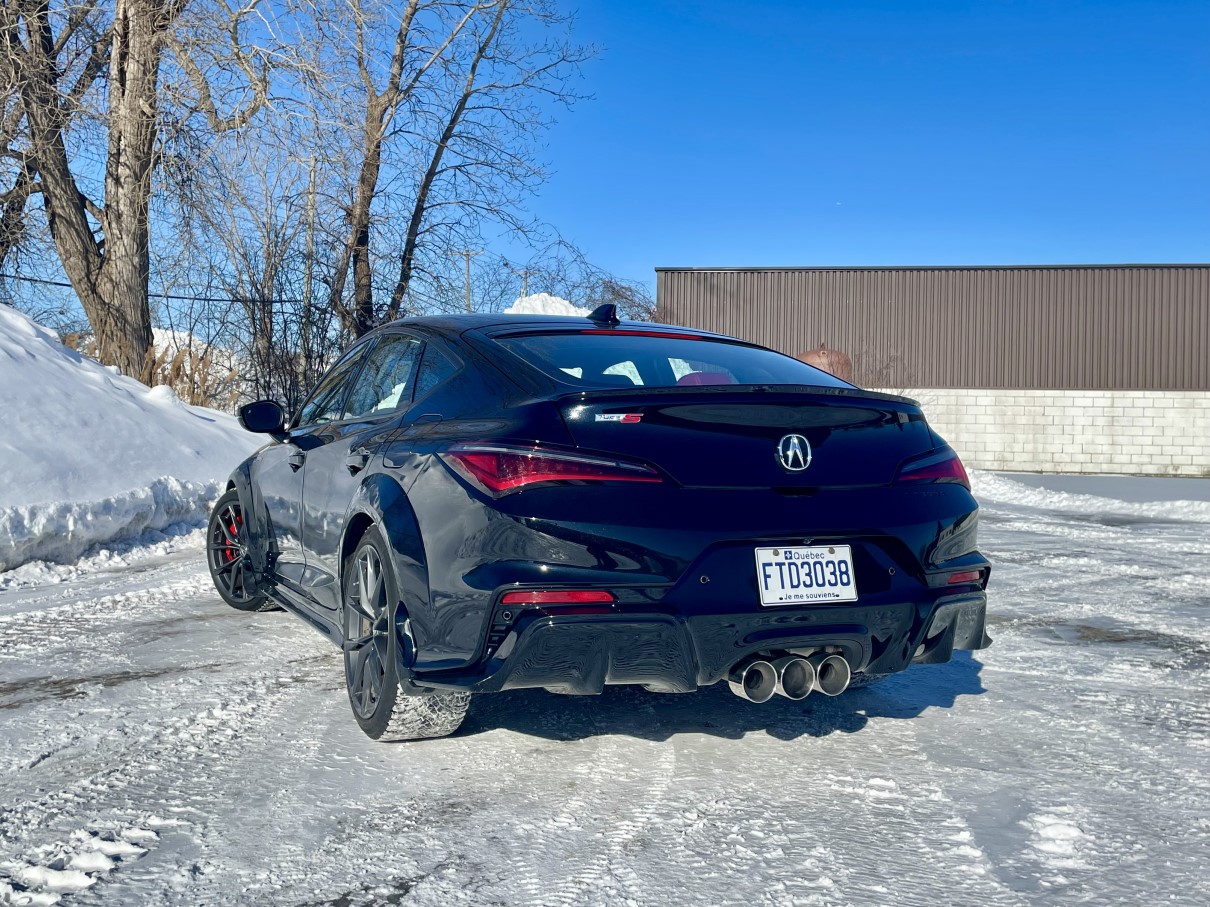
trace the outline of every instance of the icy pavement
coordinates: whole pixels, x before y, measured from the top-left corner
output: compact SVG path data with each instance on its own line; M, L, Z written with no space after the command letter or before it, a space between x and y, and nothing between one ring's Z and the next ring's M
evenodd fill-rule
M872 905L1205 904L1210 900L1210 516L1193 505L1113 504L986 479L982 546L993 559L992 648L944 666L922 667L839 698L749 705L718 687L679 697L618 688L594 699L524 692L479 697L461 734L441 741L379 746L360 735L345 703L337 651L297 619L281 613L246 615L227 609L211 590L195 540L44 577L35 570L0 594L0 903L85 905L626 904Z

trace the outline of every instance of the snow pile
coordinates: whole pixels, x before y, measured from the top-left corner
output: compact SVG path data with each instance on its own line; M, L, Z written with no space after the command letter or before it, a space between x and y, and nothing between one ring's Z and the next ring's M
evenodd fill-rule
M1004 476L973 469L971 473L973 491L979 502L1058 511L1066 513L1101 514L1165 520L1174 519L1198 522L1210 522L1210 500L1128 502L1109 497L1032 487ZM1114 477L1106 477L1105 492L1112 495Z
M148 388L61 345L54 333L7 306L0 306L0 387L4 388L0 427L0 571L34 560L71 561L95 544L131 537L179 523L198 523L232 468L258 445L257 437L243 431L231 416L182 403L169 387Z
M115 540L95 546L82 556L68 563L54 563L44 560L29 561L18 567L0 573L0 593L39 586L46 587L102 573L139 572L144 562L161 560L178 552L202 550L206 540L205 527L200 524L192 513L188 521L170 525L161 530L149 529L131 538Z
M538 293L519 297L514 304L505 309L503 314L518 315L541 315L574 316L583 317L589 315L589 310L574 305L568 300L545 293Z

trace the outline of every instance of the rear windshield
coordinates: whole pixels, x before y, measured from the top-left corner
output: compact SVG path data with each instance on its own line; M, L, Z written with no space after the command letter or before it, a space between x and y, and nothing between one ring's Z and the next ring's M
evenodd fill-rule
M852 387L848 383L791 357L761 348L721 341L633 334L611 331L607 333L574 332L516 335L496 338L499 343L556 380L573 386L595 389L605 388L696 386L747 384L808 385L828 387Z

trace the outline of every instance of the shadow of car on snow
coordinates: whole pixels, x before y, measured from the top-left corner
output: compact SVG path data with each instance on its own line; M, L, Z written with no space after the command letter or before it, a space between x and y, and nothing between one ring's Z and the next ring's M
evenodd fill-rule
M861 731L872 718L914 719L930 708L952 708L959 697L985 694L980 675L983 666L970 652L956 650L950 663L906 670L869 687L850 690L835 699L816 693L799 702L778 697L759 705L738 700L722 683L687 694L650 693L636 687L607 687L601 696L564 696L541 690L520 690L473 697L470 712L457 736L469 736L501 729L556 741L573 741L604 735L625 735L652 741L664 741L680 734L704 734L733 740L761 730L775 738L785 740Z

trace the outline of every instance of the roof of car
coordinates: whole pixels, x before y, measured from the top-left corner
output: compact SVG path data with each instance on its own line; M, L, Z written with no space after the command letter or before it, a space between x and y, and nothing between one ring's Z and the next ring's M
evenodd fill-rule
M429 329L437 333L449 336L457 336L469 330L481 330L499 327L516 327L528 329L590 327L603 325L590 319L586 316L518 315L495 313L413 316L398 320L382 327L412 325ZM651 322L622 321L615 327L622 328L675 332L688 332L705 336L726 336L709 331Z

